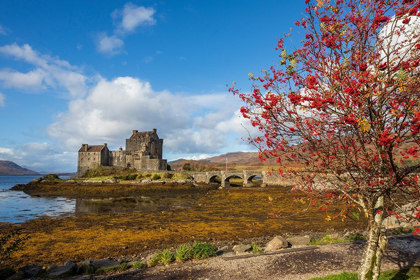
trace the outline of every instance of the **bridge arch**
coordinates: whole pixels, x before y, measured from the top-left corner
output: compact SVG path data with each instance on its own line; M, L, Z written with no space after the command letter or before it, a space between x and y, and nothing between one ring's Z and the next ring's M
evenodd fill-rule
M221 183L223 180L221 175L215 174L214 175L210 175L208 181L208 183Z

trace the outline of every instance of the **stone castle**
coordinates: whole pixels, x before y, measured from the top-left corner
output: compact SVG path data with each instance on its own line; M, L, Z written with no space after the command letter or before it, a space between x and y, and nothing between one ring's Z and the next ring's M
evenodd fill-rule
M102 145L94 145L82 144L82 146L78 152L78 168L77 173L78 177L83 176L89 169L98 165L106 166L110 166L123 169L124 168L135 168L136 170L155 171L167 170L167 160L162 158L163 139L160 139L157 134L157 130L153 129L152 131L140 132L134 129L130 138L126 140L126 149L125 151L120 147L118 151L110 151L105 143Z

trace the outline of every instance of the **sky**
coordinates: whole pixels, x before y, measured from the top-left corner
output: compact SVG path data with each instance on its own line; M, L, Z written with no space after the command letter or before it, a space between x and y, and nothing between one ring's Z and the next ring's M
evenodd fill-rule
M9 160L36 171L71 172L77 170L77 152L83 143L94 145L107 143L110 149L125 148L125 139L131 137L131 130L148 131L156 128L160 138L164 139L164 157L170 161L178 158L199 159L230 152L255 150L243 139L258 133L238 112L243 102L227 91L232 82L244 92L251 91L251 83L248 79L248 72L258 73L278 63L278 53L275 49L278 38L289 31L295 21L303 17L304 1L263 0L259 1L238 0L212 1L203 0L189 1L178 0L156 1L52 0L33 1L15 0L1 2L0 17L0 160Z

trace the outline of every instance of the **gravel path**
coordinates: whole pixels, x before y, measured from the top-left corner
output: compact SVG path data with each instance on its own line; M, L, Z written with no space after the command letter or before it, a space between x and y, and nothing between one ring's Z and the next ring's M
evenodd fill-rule
M221 256L201 261L196 261L165 267L161 266L152 268L133 270L123 273L112 275L91 277L87 276L76 279L117 280L124 279L144 279L150 280L167 279L222 280L226 279L239 280L265 279L300 280L330 274L339 273L343 271L356 271L363 254L364 242L357 242L336 244L314 247L301 250L280 251L274 254L246 255L231 257ZM411 267L415 265L420 265L420 236L404 235L390 238L388 247L382 266L383 270Z

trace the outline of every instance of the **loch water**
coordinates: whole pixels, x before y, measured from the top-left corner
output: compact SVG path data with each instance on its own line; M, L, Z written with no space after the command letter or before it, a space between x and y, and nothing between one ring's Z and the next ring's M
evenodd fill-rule
M21 223L31 219L35 219L44 216L60 217L61 216L69 216L74 215L76 202L75 199L71 199L59 197L55 198L32 197L22 191L16 191L10 190L15 184L25 184L29 182L33 179L41 175L0 175L0 223L8 222L13 223Z

